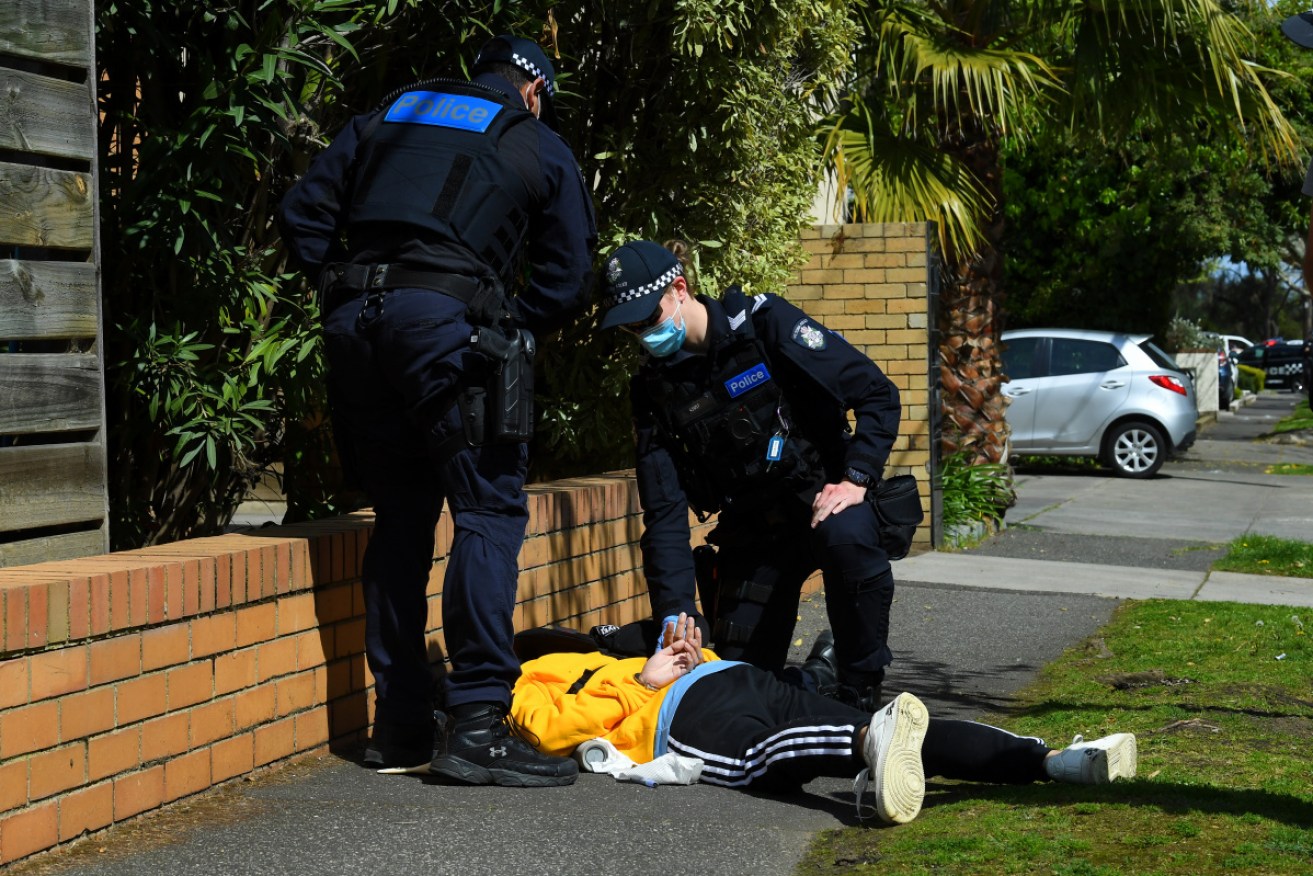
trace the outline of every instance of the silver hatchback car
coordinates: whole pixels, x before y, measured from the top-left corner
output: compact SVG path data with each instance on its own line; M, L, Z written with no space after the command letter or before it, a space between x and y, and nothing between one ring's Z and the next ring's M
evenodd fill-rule
M1012 454L1095 457L1125 477L1148 478L1157 472L1169 456L1190 446L1195 441L1197 410L1193 381L1177 367L1173 359L1150 341L1150 336L1088 330L1028 329L1003 332L1003 371L1010 379L1001 390L1011 401L1005 414L1012 431Z

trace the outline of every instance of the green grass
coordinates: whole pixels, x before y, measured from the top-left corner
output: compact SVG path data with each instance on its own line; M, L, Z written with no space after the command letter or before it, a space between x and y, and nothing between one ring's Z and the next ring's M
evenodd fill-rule
M1234 539L1228 546L1228 553L1211 565L1214 570L1255 574L1262 574L1308 578L1313 577L1313 544L1261 535L1246 535Z
M1095 639L1062 655L1018 698L1016 709L1006 716L986 716L986 721L1060 745L1077 732L1089 738L1120 730L1138 734L1141 766L1137 780L1106 786L1051 784L993 786L931 779L922 815L909 825L843 828L819 835L798 871L800 875L1009 874L1219 876L1249 873L1305 875L1313 871L1313 788L1308 755L1313 748L1313 645L1295 611L1287 607L1155 600L1125 603Z
M1313 411L1310 410L1309 399L1306 397L1297 403L1291 414L1279 421L1273 428L1273 433L1282 433L1300 430L1313 429Z
M1308 476L1313 475L1313 465L1297 463L1283 463L1270 465L1266 467L1264 473L1268 474Z

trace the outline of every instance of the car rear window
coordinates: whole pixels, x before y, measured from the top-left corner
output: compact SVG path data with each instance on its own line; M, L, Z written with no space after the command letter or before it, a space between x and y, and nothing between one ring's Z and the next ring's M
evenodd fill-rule
M1140 349L1144 351L1153 361L1159 367L1174 371L1181 371L1180 367L1173 358L1163 351L1150 341L1147 340L1139 344Z

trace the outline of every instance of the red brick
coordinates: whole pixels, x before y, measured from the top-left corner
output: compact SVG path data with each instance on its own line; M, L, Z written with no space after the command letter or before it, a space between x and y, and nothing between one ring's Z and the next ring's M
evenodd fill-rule
M250 772L254 767L254 737L252 733L246 734L216 743L210 750L211 756L211 778L213 783L218 783L230 778Z
M0 814L25 805L28 801L27 789L28 773L28 760L10 760L0 765Z
M116 709L118 725L123 726L163 714L166 710L167 696L167 685L165 675L161 673L119 683L117 687Z
M277 681L276 685L277 699L277 714L281 716L304 710L310 706L323 703L323 699L316 696L315 678L313 672L306 672Z
M29 795L32 800L39 800L69 789L85 784L87 767L85 746L81 742L31 756L29 763Z
M181 562L182 580L183 616L192 617L199 613L200 605L200 564L198 560L186 559Z
M251 644L268 641L274 637L276 626L276 605L272 602L241 609L237 613L237 635L236 646L241 647Z
M181 566L176 563L169 563L164 565L165 585L165 617L171 620L178 620L184 618L184 576Z
M176 710L212 699L214 691L213 667L211 661L202 661L168 671L168 709Z
M149 577L146 569L136 569L128 571L128 624L134 628L144 626L149 622Z
M65 842L108 826L113 820L113 783L105 783L71 793L59 800L59 841Z
M332 633L325 630L323 634L317 629L303 633L295 638L297 649L296 665L298 669L305 669L323 666L326 662L326 650L331 647ZM325 637L329 637L329 643L325 644Z
M93 782L140 766L140 727L134 727L93 738L88 741L88 779Z
M50 583L47 589L47 610L46 635L48 644L59 644L69 641L69 600L70 586L68 581L57 581Z
M98 575L88 577L88 583L90 591L90 631L92 635L100 635L111 631L111 602L110 583L107 576Z
M286 675L295 671L297 667L297 644L295 638L284 638L259 646L257 652L258 679L262 682L274 677Z
M48 701L12 710L0 715L0 760L52 747L58 743L58 701Z
M27 590L22 587L7 587L0 590L0 599L3 599L3 627L4 635L3 644L5 652L16 652L24 650L27 637Z
M250 687L256 684L256 649L252 648L216 656L213 662L215 695L220 696L241 689Z
M90 586L88 581L84 579L71 579L69 583L69 635L72 640L80 640L90 635Z
M220 556L217 569L213 609L220 610L230 607L234 603L233 592L233 572L234 564L232 555L227 554Z
M310 570L310 550L306 540L302 538L292 543L290 550L291 572L291 583L292 589L311 589L316 585Z
M254 757L256 766L261 766L289 756L295 751L294 724L292 718L285 718L276 722L256 728L254 734Z
M325 589L317 589L314 593L316 619L322 630L335 622L350 618L353 613L353 587L349 585L336 585Z
M58 841L58 816L56 803L52 801L8 816L0 820L0 864L7 864L56 845Z
M277 700L275 685L264 685L237 693L235 701L235 712L238 729L244 730L255 725L262 724L272 719L275 714Z
M289 592L293 589L292 572L291 542L283 541L273 546L274 561L277 590L280 594Z
M191 746L197 748L207 745L216 740L226 738L232 735L235 729L235 698L229 697L197 708L189 713L191 717Z
M129 576L126 570L117 570L110 573L109 577L109 592L111 628L120 631L131 629L130 604L130 589Z
M310 629L317 625L315 598L313 593L306 592L280 600L278 606L277 633L282 636Z
M174 756L190 748L190 714L186 712L179 712L144 722L141 726L141 759L144 764Z
M363 617L337 624L334 628L334 657L342 657L364 653L365 627Z
M340 739L363 731L369 724L368 700L365 692L361 691L336 700L330 712L330 731L332 739Z
M90 656L90 684L93 686L139 675L141 671L141 637L137 635L123 635L115 638L93 643L89 646Z
M152 568L147 575L147 601L148 623L153 624L159 624L165 620L166 614L167 587L163 568Z
M29 702L29 661L25 658L16 657L0 661L0 710Z
M26 589L28 593L28 628L25 646L32 648L44 647L47 643L48 599L47 583L29 585Z
M184 664L188 661L190 649L190 625L186 622L169 624L144 631L141 635L142 643L142 670L147 671Z
M110 729L115 725L115 692L113 686L104 686L85 692L60 698L60 740L66 742L82 739Z
M328 708L317 708L299 714L294 717L294 730L296 751L302 752L324 744L329 740Z
M120 821L137 814L159 807L164 800L164 766L156 766L141 771L117 778L113 781L114 815L115 821Z
M232 612L221 613L198 617L192 623L192 658L204 657L231 650L235 646L236 636L236 614Z
M86 689L88 682L88 650L86 646L61 648L33 655L29 659L31 690L31 700L36 701Z
M211 754L208 750L199 750L171 760L165 764L164 792L166 801L174 801L210 788Z

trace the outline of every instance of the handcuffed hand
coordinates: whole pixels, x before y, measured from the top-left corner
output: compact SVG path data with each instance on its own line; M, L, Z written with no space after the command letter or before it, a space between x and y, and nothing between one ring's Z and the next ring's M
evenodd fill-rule
M702 633L694 619L682 612L676 621L666 624L662 639L664 646L648 660L639 674L639 680L654 688L662 688L691 671L702 662Z

